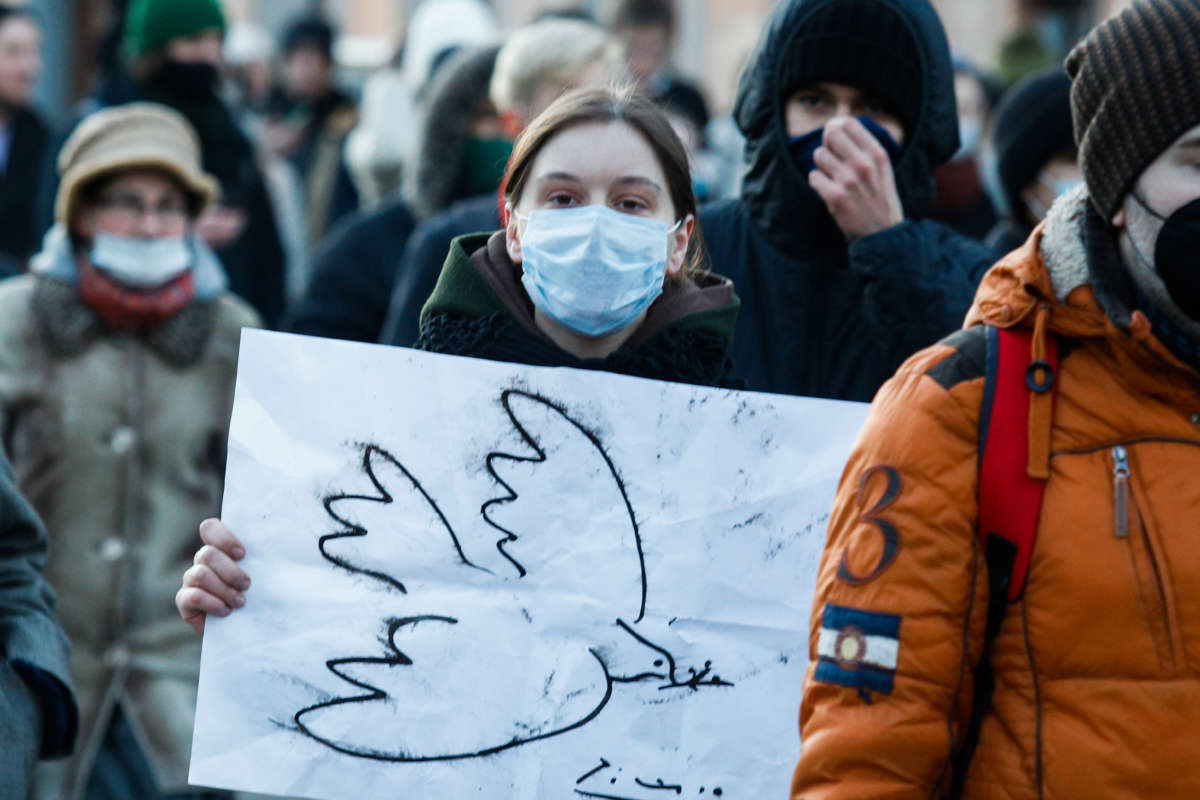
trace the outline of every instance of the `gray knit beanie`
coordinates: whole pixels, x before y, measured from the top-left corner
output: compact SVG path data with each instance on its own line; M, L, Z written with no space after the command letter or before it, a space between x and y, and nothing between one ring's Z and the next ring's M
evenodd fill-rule
M1074 130L1082 171L1095 207L1107 219L1111 218L1146 167L1186 131L1200 124L1200 0L1138 0L1098 26L1069 54L1065 66L1072 79L1071 102Z

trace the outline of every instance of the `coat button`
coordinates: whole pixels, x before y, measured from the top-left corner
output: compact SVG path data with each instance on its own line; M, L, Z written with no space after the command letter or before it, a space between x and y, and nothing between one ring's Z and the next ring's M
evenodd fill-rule
M97 546L96 551L101 560L108 562L114 562L120 560L126 554L127 548L126 543L121 539L114 536L110 536L101 541Z
M137 433L131 426L120 426L113 431L110 438L110 446L114 453L121 455L128 453L136 445L138 437Z
M1200 413L1192 413L1189 419L1192 425L1196 426L1200 426Z
M128 648L124 645L118 644L106 651L103 657L105 665L111 668L122 668L128 665L130 661L130 653Z

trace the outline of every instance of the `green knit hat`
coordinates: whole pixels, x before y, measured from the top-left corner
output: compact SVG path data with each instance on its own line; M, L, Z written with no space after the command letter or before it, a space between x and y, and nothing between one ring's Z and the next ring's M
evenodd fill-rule
M208 30L217 30L224 34L226 27L226 21L218 0L131 0L126 16L124 42L125 52L130 59L135 59L161 50L173 39L193 36Z

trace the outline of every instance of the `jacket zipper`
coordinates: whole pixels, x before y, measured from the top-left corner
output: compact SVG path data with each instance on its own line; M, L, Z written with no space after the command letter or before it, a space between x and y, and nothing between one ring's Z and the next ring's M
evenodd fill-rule
M1174 673L1177 669L1171 621L1164 583L1152 541L1131 488L1131 470L1127 448L1121 444L1111 448L1113 463L1113 501L1114 517L1113 532L1116 537L1127 541L1135 577L1148 617L1152 636L1156 639L1159 658L1163 665ZM1130 514L1135 518L1137 536L1130 537Z
M1126 538L1128 534L1128 515L1129 471L1127 450L1122 446L1117 444L1112 450L1114 463L1113 476L1114 500L1114 533L1117 538Z

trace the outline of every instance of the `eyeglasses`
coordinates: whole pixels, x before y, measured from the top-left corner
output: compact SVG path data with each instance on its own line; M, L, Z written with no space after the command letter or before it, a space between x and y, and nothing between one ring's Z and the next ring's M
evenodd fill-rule
M177 224L186 222L189 210L185 201L179 198L167 198L153 206L143 203L139 197L129 194L118 194L110 196L100 196L97 205L110 213L119 217L122 221L134 224L146 217L152 215L169 224Z

